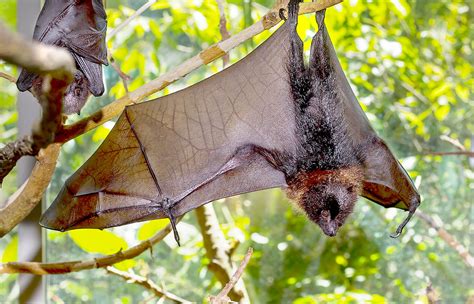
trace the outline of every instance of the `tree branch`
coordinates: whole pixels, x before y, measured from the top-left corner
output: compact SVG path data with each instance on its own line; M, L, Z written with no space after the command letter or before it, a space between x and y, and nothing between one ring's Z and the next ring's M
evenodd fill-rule
M422 212L421 210L417 210L415 214L428 224L430 226L435 229L440 237L451 247L459 254L465 264L474 270L474 258L464 246L451 234L444 229L441 225L437 224L433 218L427 214Z
M210 300L211 304L226 304L230 302L230 300L227 295L234 286L238 281L242 275L244 270L246 267L251 257L253 252L253 248L249 248L246 255L241 263L239 267L234 274L231 279L225 286L221 292L216 296L215 297L211 296L209 300Z
M71 55L65 50L57 47L44 45L40 43L27 41L17 34L10 31L0 22L0 58L10 63L14 64L30 71L43 75L43 80L41 88L36 96L43 108L43 113L40 128L35 130L32 136L26 137L6 145L0 152L0 185L3 179L11 170L15 166L18 159L25 155L36 155L40 149L45 147L53 141L54 135L61 124L62 97L65 91L72 79L75 71L75 63Z
M245 41L262 32L271 28L280 22L278 11L282 6L276 6L263 16L261 20L226 40L215 44L179 65L174 70L170 71L151 81L134 91L104 107L90 116L83 119L71 125L66 125L56 138L56 142L63 143L70 140L103 124L121 113L126 106L132 103L137 103L149 96L159 91L200 67L220 58L232 49ZM300 10L300 14L318 11L340 3L343 0L325 0L314 3L301 3Z
M62 274L81 271L83 270L101 268L107 267L125 260L134 258L148 249L152 249L152 246L164 239L172 229L170 224L161 230L151 238L135 246L123 251L120 251L115 254L105 256L85 261L76 261L52 263L22 262L12 262L0 264L0 274L27 273L38 275L47 275ZM175 220L179 222L182 217L180 217Z
M207 204L196 209L196 214L203 238L204 247L206 250L206 255L210 261L208 267L210 271L212 271L223 287L231 278L234 267L230 257L230 252L231 248L220 228L220 226L212 204ZM244 299L249 302L247 291L243 282L240 282L232 288L229 293L230 298L235 301L240 301Z
M474 157L474 151L454 151L450 152L424 152L423 155L428 155L441 156L460 155L464 155L470 157Z
M226 26L227 22L225 15L225 11L224 0L216 0L218 7L220 15L219 25L219 29L221 36L222 40L227 40L230 36ZM223 56L223 67L225 67L229 64L230 58L229 54L228 53Z
M16 83L16 78L6 73L2 72L0 72L0 78L3 78L7 80L12 83Z
M106 273L112 274L121 278L130 283L134 283L139 285L143 287L153 293L156 297L163 298L171 301L175 303L191 303L191 302L173 294L166 291L162 289L155 283L151 280L141 276L128 272L121 271L111 266L109 266L104 269L108 272Z
M123 22L113 29L107 36L107 41L111 39L113 37L121 30L128 25L131 21L139 16L155 3L158 0L149 0L148 2L143 5L138 9L130 16Z
M75 62L71 55L65 50L58 47L46 45L36 42L25 40L19 35L8 30L6 26L0 22L0 58L10 63L24 68L32 72L43 75L49 75L54 78L63 80L69 83L73 80L75 69Z
M52 177L60 151L60 144L53 144L45 148L40 150L37 157L37 161L27 181L10 197L5 206L0 211L0 238L8 233L31 212L41 199Z
M73 77L75 70L75 63L71 55L65 50L59 48L25 40L17 34L10 31L0 22L0 58L8 62L22 67L30 71L43 75L43 80L36 96L43 109L42 119L39 127L34 130L32 136L28 136L7 145L0 150L0 185L5 176L9 173L21 156L28 155L36 155L42 151L43 153L38 156L39 164L35 165L32 175L24 185L10 198L5 207L0 210L0 237L3 236L16 226L21 220L29 214L39 201L51 178L59 151L59 145L53 145L44 150L40 149L45 148L53 142L55 133L61 124L62 99L65 91Z

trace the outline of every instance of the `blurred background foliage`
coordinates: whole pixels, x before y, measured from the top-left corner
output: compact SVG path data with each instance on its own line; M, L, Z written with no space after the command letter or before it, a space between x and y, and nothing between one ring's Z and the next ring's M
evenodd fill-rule
M326 22L343 68L373 126L399 158L419 188L423 202L420 209L434 218L473 253L473 211L474 161L464 156L434 156L426 152L457 151L455 144L471 150L474 130L472 28L473 8L469 1L449 0L433 1L417 0L370 1L348 0L327 11ZM232 259L239 262L250 245L255 251L243 279L253 303L426 303L425 290L430 281L445 303L467 303L474 298L473 271L465 265L458 254L417 216L412 220L400 239L388 238L406 214L398 210L386 210L361 198L353 215L335 238L328 238L291 205L280 190L274 189L213 202L222 229L229 240L241 242ZM218 7L214 0L160 0L108 42L113 56L124 72L131 76L130 91L135 89L220 40ZM150 252L115 266L151 278L167 290L189 300L200 302L209 294L216 294L222 287L206 266L208 262L195 214L191 211L178 226L182 239L182 246L178 248L170 235ZM46 255L48 261L88 259L128 248L149 237L168 222L159 220L101 231L47 232ZM48 277L48 300L52 303L137 303L150 299L151 294L138 285L128 284L100 269L65 275ZM46 194L46 203L50 204L66 178L90 156L111 129L114 122L110 122L64 145L54 179ZM225 12L231 36L256 21L274 4L272 0L227 0ZM0 146L16 137L16 87L0 77ZM81 114L70 117L69 122L85 116L125 94L125 90L116 72L108 66L105 70L108 94L91 100ZM116 27L147 1L141 0L106 0L109 29ZM192 73L153 97L176 91L219 71L223 61L217 61ZM14 232L0 240L0 256L3 262L16 260L18 239ZM300 16L298 30L307 51L316 27L314 16ZM1 276L0 281L0 298L14 303L18 292L14 276ZM269 36L268 31L230 52L231 63L239 60ZM16 0L1 0L0 19L15 28ZM14 171L0 189L0 200L4 201L16 189ZM15 75L17 69L0 62L0 71Z

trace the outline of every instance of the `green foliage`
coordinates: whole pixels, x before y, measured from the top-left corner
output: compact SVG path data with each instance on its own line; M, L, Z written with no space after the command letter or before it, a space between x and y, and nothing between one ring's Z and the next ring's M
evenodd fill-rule
M444 223L443 227L473 252L472 242L473 218L472 211L473 163L460 156L431 156L423 153L431 151L452 151L456 149L445 138L471 148L474 133L473 104L472 6L462 1L426 1L404 0L383 1L353 0L327 10L327 24L342 65L371 123L399 158L418 186L423 200L421 209ZM463 303L474 294L472 272L463 263L459 255L418 218L412 220L401 238L395 240L388 237L405 216L401 211L386 209L361 199L352 217L336 238L327 238L288 202L280 190L269 190L214 202L223 232L227 238L241 243L233 259L240 262L247 247L252 246L255 252L243 276L253 303L426 303L425 289L430 281L447 303ZM128 89L134 89L169 70L220 39L218 25L220 16L214 0L180 1L158 1L107 43L117 63L132 79ZM199 302L209 294L216 294L221 287L207 267L208 262L194 214L190 212L178 226L183 246L178 248L171 236L139 257L116 266L149 278L165 286L167 290L187 299ZM150 237L166 224L165 219L102 231L48 232L47 256L49 261L89 259L101 254L115 253ZM128 284L99 270L48 277L48 298L60 298L66 303L94 302L109 303L137 303L152 295L140 286ZM67 177L89 157L114 125L110 122L64 145L56 173L46 197L50 203ZM227 0L226 14L230 33L236 33L257 20L274 2L270 0L246 1ZM0 78L0 142L7 142L16 137L15 87ZM105 70L108 95L91 100L82 112L83 117L126 93L115 71L108 66ZM107 0L109 28L116 27L147 1ZM218 71L222 65L220 60L200 69L155 95L160 96L190 85ZM309 50L311 36L318 30L313 16L300 16L298 32L305 40L305 49ZM236 62L269 36L267 32L231 52L231 61ZM0 2L0 17L13 26L15 22L14 0ZM13 260L16 237L8 237L0 242L3 260ZM16 276L0 277L0 295L8 296ZM0 70L12 74L16 72L12 67L0 63ZM4 198L15 190L11 185L2 189ZM76 114L70 121L80 119Z

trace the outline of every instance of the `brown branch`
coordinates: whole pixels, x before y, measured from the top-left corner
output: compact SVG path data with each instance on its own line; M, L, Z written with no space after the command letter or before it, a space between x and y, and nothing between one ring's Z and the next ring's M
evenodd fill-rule
M244 270L248 263L251 257L253 252L253 248L249 248L246 255L241 263L239 267L234 274L231 279L225 286L221 292L216 296L215 297L211 296L209 299L211 303L212 304L226 304L230 302L230 300L227 295L233 287L238 281L242 275Z
M66 50L52 46L44 45L40 43L27 41L17 34L10 31L0 22L0 58L8 62L24 68L30 71L43 75L43 79L41 87L37 89L36 96L43 109L42 121L40 127L33 131L33 135L20 139L13 143L7 144L4 148L0 149L0 185L4 178L13 168L18 160L25 155L36 155L42 147L44 148L53 142L54 135L61 124L62 99L65 91L72 79L75 71L75 64L73 58Z
M0 237L2 237L8 233L31 212L41 199L53 175L56 164L59 154L60 148L60 144L53 144L45 148L40 150L37 157L37 161L27 181L10 197L5 206L0 211Z
M220 15L219 24L219 30L223 41L229 38L230 36L226 26L227 22L225 15L225 13L224 0L216 0L218 7ZM229 64L230 58L229 54L227 52L223 57L223 66L225 67Z
M37 89L36 96L43 109L42 119L39 127L34 130L32 136L25 137L7 145L0 150L0 185L5 176L9 173L21 156L39 154L37 163L28 181L10 198L5 207L0 210L0 238L10 231L27 216L40 200L52 176L59 151L59 145L48 146L54 141L54 135L61 124L62 99L65 91L73 77L75 70L75 64L71 55L65 50L59 48L25 40L17 34L9 31L4 25L0 23L0 58L8 62L24 68L30 71L43 75L42 85Z
M4 178L13 168L21 157L28 155L32 156L37 155L40 149L44 148L54 141L55 132L60 128L62 121L61 115L62 107L62 101L64 93L69 84L66 80L51 79L50 76L43 76L42 88L36 92L36 97L40 103L43 109L41 122L39 127L35 128L32 136L27 136L12 143L8 144L0 150L0 185Z
M423 155L427 155L442 156L461 155L467 156L470 157L474 157L474 151L461 151L443 152L433 152L429 151L431 152L424 152Z
M36 42L25 40L19 35L8 30L6 26L0 22L0 58L10 63L24 68L32 72L43 75L49 75L54 78L58 79L62 79L68 82L73 80L75 69L75 62L71 55L65 50L58 47L43 44Z
M128 272L121 271L113 267L109 266L104 269L108 272L106 273L112 274L121 278L130 283L138 284L153 293L156 297L163 298L171 301L175 303L191 303L191 302L173 294L162 289L156 283L151 280L141 276Z
M122 71L117 63L116 63L114 58L110 55L111 53L110 48L108 51L108 59L112 68L113 68L121 79L125 90L127 93L129 92L128 87L128 82L131 78L131 77Z
M71 125L64 126L63 130L56 138L57 142L65 142L74 138L103 124L121 113L126 106L132 103L137 103L149 96L159 91L200 67L222 57L230 50L247 40L262 32L271 28L280 22L278 11L280 7L277 6L264 15L261 20L226 40L213 45L179 65L174 70L170 71L151 81L134 91L106 106L97 112ZM315 3L302 3L300 9L300 14L318 11L340 3L343 0L325 0Z
M120 251L115 254L99 257L92 260L51 263L21 262L0 263L0 274L27 273L38 275L47 275L62 274L81 271L83 270L101 268L107 267L125 260L134 258L149 249L151 250L152 246L164 239L172 229L170 224L161 230L151 238L135 246L123 251ZM181 220L181 217L176 219L177 222Z
M455 147L462 151L466 151L466 148L460 143L458 139L454 139L446 135L442 135L441 134L440 139L449 143Z
M426 295L428 302L428 304L440 304L441 302L438 293L433 287L431 281L426 288Z
M230 279L233 273L234 265L231 260L230 255L231 247L220 228L220 226L212 204L207 204L196 209L196 215L203 239L204 247L206 251L206 255L210 261L208 268L214 274L223 287ZM248 295L243 281L241 281L232 288L229 293L230 298L234 301L239 301L246 298L248 303Z
M462 259L465 264L474 270L474 257L469 253L468 249L463 246L453 235L448 232L430 216L428 214L424 213L419 209L415 214L428 224L430 226L435 229L440 237L451 247L457 252Z
M16 78L6 73L2 72L0 72L0 78L3 78L7 80L12 83L16 83Z

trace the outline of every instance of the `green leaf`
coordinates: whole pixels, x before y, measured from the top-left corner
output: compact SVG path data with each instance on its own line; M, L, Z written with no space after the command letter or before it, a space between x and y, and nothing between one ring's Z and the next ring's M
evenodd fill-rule
M12 239L8 244L5 249L2 258L2 262L5 263L16 261L18 260L18 236L16 236L12 238Z
M137 264L135 260L128 259L118 263L114 264L114 268L115 267L120 270L125 271L126 271L132 268Z
M69 237L73 240L75 244L83 250L89 253L98 253L106 255L116 253L120 251L128 248L128 245L124 239L116 235L109 231L102 230L88 229L82 229L80 230L75 230L68 232Z
M138 231L138 237L137 235L138 240L142 241L146 240L150 238L154 235L160 230L167 226L169 222L168 219L160 219L156 220L150 221L142 225L142 226Z
M443 106L439 106L435 111L435 113L434 113L437 120L440 121L444 120L447 115L448 115L450 110L450 106L448 105L441 105Z

